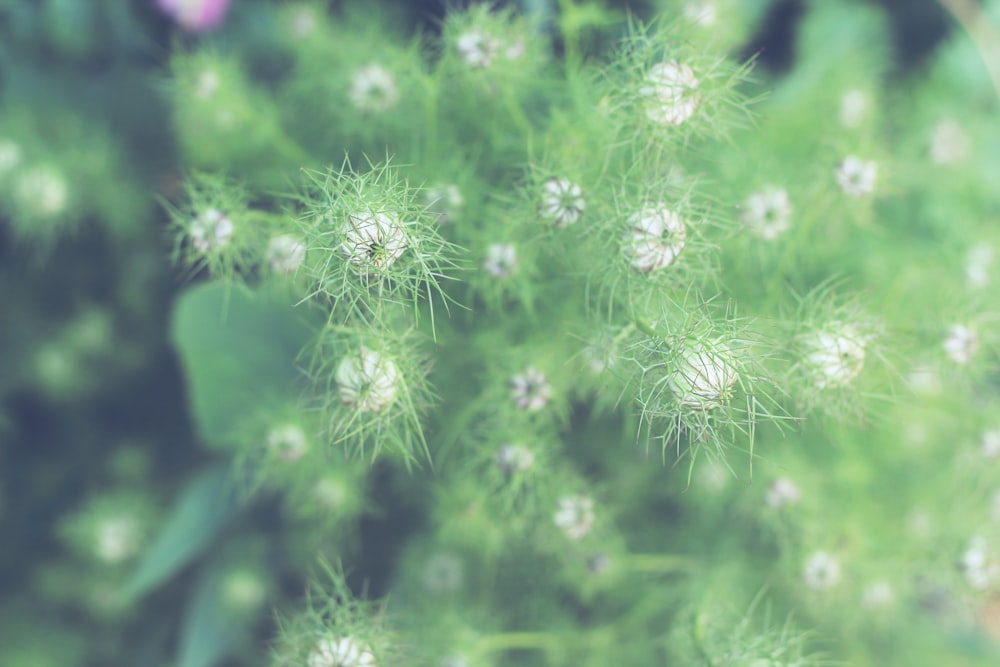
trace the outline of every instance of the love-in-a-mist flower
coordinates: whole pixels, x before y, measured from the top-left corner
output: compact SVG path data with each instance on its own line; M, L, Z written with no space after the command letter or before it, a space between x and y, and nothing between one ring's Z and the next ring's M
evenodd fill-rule
M860 197L868 195L874 192L877 173L877 164L873 161L851 155L843 159L836 167L835 174L837 183L843 192L851 196Z
M349 92L349 97L354 107L365 113L375 113L387 111L395 106L399 100L399 91L394 77L388 70L376 63L371 63L358 69L353 76Z
M268 450L278 458L288 462L293 462L302 458L308 450L308 439L302 428L295 424L284 424L272 428L267 435L266 443Z
M593 526L595 520L594 503L590 497L579 495L563 496L558 501L558 506L553 518L555 525L572 540L580 540L589 533Z
M341 401L348 406L357 408L362 411L379 411L391 406L398 392L399 374L397 368L393 361L374 351L362 346L356 351L345 356L338 365L335 376Z
M892 603L895 597L892 585L888 581L880 580L867 585L862 593L861 604L865 609L872 610L886 607Z
M210 208L199 213L191 223L190 236L192 244L197 251L207 253L221 249L229 243L234 233L234 225L228 216L215 208Z
M854 128L860 125L862 121L867 114L871 104L869 97L866 93L860 90L849 90L844 93L841 99L839 114L839 120L842 126L849 128Z
M499 449L496 456L496 465L502 473L508 476L525 472L533 466L535 461L535 456L533 452L525 446L516 444L504 444Z
M125 512L116 514L111 514L98 520L94 526L94 554L103 562L109 564L118 564L137 554L141 546L144 533L144 528L137 516Z
M790 480L786 478L779 478L772 483L765 495L765 503L770 507L778 509L795 504L801 499L801 492L797 486Z
M931 160L937 165L948 165L960 163L966 159L971 148L970 140L960 125L953 120L947 119L941 121L935 125L931 132L930 151Z
M473 29L459 35L456 41L456 48L460 57L470 68L483 68L489 66L496 57L501 47L499 41L477 29Z
M581 217L585 208L585 200L582 189L580 186L565 178L551 177L544 182L540 210L540 216L551 222L554 227L565 227L576 223Z
M458 186L454 184L444 184L427 188L424 193L428 211L436 214L439 223L446 224L451 222L461 209L464 204L464 199Z
M522 372L512 377L510 385L512 398L517 406L523 410L534 411L542 409L548 402L551 396L551 387L545 375L533 366L529 366Z
M211 30L221 24L230 5L230 0L156 0L157 5L183 28L193 32L201 32Z
M997 458L1000 454L1000 429L998 429L984 432L981 439L980 451L983 456L987 458Z
M700 96L697 90L699 82L691 67L674 61L656 63L645 76L644 85L640 87L639 94L646 98L645 113L650 120L660 125L677 126L688 120L695 112L700 102Z
M662 205L645 208L629 216L623 242L623 251L628 262L638 271L646 273L662 269L673 263L686 244L686 225L678 214Z
M968 326L960 324L955 324L949 330L943 344L947 356L960 365L968 364L979 348L979 337L975 330Z
M977 590L984 590L990 587L996 579L999 571L998 565L985 540L980 536L976 536L971 539L967 548L960 558L959 564L970 586Z
M486 257L483 264L484 271L497 278L505 278L509 277L517 266L517 257L515 245L504 243L498 243L496 244L491 244L487 249Z
M805 362L815 386L819 389L845 386L862 372L866 355L866 340L853 326L834 323L823 330L814 333L806 337L803 342L805 353Z
M791 205L788 194L784 189L775 187L767 187L750 195L744 203L741 213L741 220L751 232L766 240L774 240L786 231L790 227Z
M306 253L306 248L302 241L296 236L286 234L274 237L268 242L267 259L269 265L274 272L289 274L294 273L304 261Z
M374 268L378 270L383 270L395 263L408 247L408 240L403 228L395 214L356 212L349 215L344 230L344 239L342 245L349 262L360 269Z
M53 218L65 212L69 199L69 186L63 174L55 168L46 166L37 166L26 169L18 174L15 182L14 193L17 203L22 210L36 216L48 218Z
M307 660L308 667L375 667L376 663L375 657L368 646L349 637L325 638L316 643Z
M823 551L816 551L807 559L803 573L804 579L807 586L815 590L826 590L839 583L841 576L841 569L840 562L833 556Z
M708 410L718 407L727 401L739 377L730 348L721 342L705 343L697 341L689 341L683 345L675 360L676 366L667 378L667 383L681 406L701 410Z

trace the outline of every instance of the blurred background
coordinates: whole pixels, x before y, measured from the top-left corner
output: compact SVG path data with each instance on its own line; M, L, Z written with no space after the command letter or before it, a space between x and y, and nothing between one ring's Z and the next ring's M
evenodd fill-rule
M197 569L191 567L136 606L126 606L115 594L124 575L95 563L95 555L81 535L89 520L99 521L120 506L139 508L153 526L195 471L205 469L213 454L195 440L184 381L168 337L168 320L176 295L199 276L183 276L170 262L173 243L159 198L168 197L179 187L178 153L164 89L171 51L209 38L221 48L244 53L262 78L278 75L282 58L269 41L268 24L279 1L235 0L219 25L209 32L187 31L153 0L0 0L0 666L168 665ZM896 79L918 76L926 56L956 26L935 0L881 0L891 17ZM761 22L734 56L760 55L760 66L779 76L796 62L793 43L805 0L744 0L766 6ZM414 33L438 31L446 6L463 3L397 0L379 3ZM255 591L253 578L229 583L249 597L295 596L301 591L300 574L281 555L264 550L271 571L284 572L276 591ZM228 530L262 538L280 530L281 516L264 496ZM129 556L131 526L112 524L96 559L113 562ZM675 5L669 1L599 2L647 19ZM381 560L362 573L375 595L390 577L392 562ZM5 181L20 152L32 157L31 176ZM274 632L270 615L261 613L248 630L263 640ZM516 5L528 12L556 12L554 0L524 0ZM233 665L259 664L261 656L232 658ZM379 531L377 519L361 530Z

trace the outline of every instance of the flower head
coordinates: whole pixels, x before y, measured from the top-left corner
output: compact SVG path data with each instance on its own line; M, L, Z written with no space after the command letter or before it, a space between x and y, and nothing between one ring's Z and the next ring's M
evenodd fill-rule
M815 590L824 590L832 587L839 583L841 575L841 568L840 563L834 556L822 551L817 551L810 556L806 563L803 574L807 586Z
M946 353L955 363L962 365L968 364L979 348L979 336L972 328L959 324L951 327L945 339L943 346Z
M526 447L516 444L504 444L499 449L496 456L496 464L502 473L508 476L527 471L534 465L535 459L534 453Z
M301 459L308 449L308 440L303 430L295 424L286 424L275 427L268 433L266 442L268 450L280 459L289 462L293 462Z
M65 177L56 169L45 166L39 166L26 169L18 175L14 192L17 199L23 210L39 217L52 218L64 213L68 204L70 191Z
M967 255L965 269L967 282L970 287L977 288L985 287L990 281L990 271L995 260L994 253L992 246L986 243L979 243L971 247Z
M451 553L440 552L432 555L425 564L423 572L423 581L425 588L435 593L448 593L457 591L462 587L464 580L464 564L459 557Z
M157 0L158 7L176 21L183 29L194 32L202 32L211 30L217 27L223 20L230 4L230 0Z
M707 410L720 406L726 401L739 378L730 349L723 343L704 344L692 341L685 345L677 360L675 369L668 377L668 385L682 406L700 410Z
M445 224L451 222L465 202L459 187L454 184L445 184L428 188L425 192L425 197L429 211L436 214L440 223Z
M491 275L497 278L505 278L509 277L517 265L517 258L515 245L510 244L491 244L487 249L486 259L484 261L483 268Z
M804 342L806 364L809 368L815 386L819 389L844 386L860 374L863 368L866 354L865 340L853 327L836 325L811 335Z
M684 6L684 16L698 25L705 28L712 26L716 22L717 16L717 9L713 1L702 0L688 1Z
M575 495L561 497L558 502L558 507L553 518L555 524L561 530L572 540L579 540L589 533L593 526L595 520L594 505L593 500L586 496Z
M623 251L630 264L638 271L646 273L665 268L674 261L686 244L686 227L682 219L674 212L662 206L645 208L631 215L628 219L628 229L623 240Z
M372 63L359 68L355 73L350 86L349 97L354 106L359 110L365 113L375 113L387 111L395 106L399 100L399 92L394 78L391 73L377 63Z
M516 405L523 410L534 411L542 409L550 399L551 393L551 387L545 376L533 366L529 366L521 373L514 376L511 380L511 395Z
M374 656L368 647L349 637L342 637L338 639L327 638L322 639L316 644L309 656L307 661L308 667L375 667L376 663Z
M272 270L278 273L290 274L295 272L301 265L305 258L306 250L305 246L299 238L287 234L274 237L268 242L267 261Z
M837 182L842 191L851 196L860 197L869 195L874 191L877 172L877 166L875 162L850 155L843 159L838 165L835 172Z
M226 246L230 241L234 231L234 225L228 217L216 208L209 208L198 215L191 224L190 235L194 248L200 252L207 253L214 251Z
M494 38L477 29L460 34L456 41L456 48L461 58L470 68L483 68L489 66L497 55L501 47L500 43Z
M970 148L970 140L960 125L952 120L942 120L934 127L931 134L930 158L937 165L949 165L963 162L968 155Z
M351 407L356 407L362 411L378 411L389 407L395 399L398 388L398 370L393 362L376 352L362 346L356 354L351 354L343 358L338 366L335 375L341 401Z
M870 105L870 100L868 95L864 92L860 90L849 90L842 95L839 116L841 125L848 128L853 128L859 126L868 112Z
M360 269L374 268L378 270L384 270L395 262L407 248L408 242L403 227L395 216L385 213L356 212L349 215L345 228L342 246L348 257L349 262Z
M110 564L120 563L138 553L143 537L143 527L138 518L129 513L118 513L103 518L94 526L94 553L103 562Z
M756 235L766 240L774 240L790 227L791 206L787 192L782 188L769 187L750 195L745 202L741 215L742 222Z
M964 573L969 584L976 590L984 590L990 587L1000 571L993 555L989 550L985 540L979 536L975 536L970 540L968 548L962 555L960 561L960 567Z
M697 92L698 80L689 66L680 64L675 61L667 61L655 64L646 75L645 83L639 90L640 95L647 98L646 115L651 121L659 124L676 126L682 124L694 114L700 101L700 97Z
M585 207L585 201L581 187L565 178L552 177L548 179L543 186L542 200L540 210L542 217L552 222L554 227L563 227L571 225L577 222L583 214Z
M765 496L765 501L768 506L776 509L795 504L801 499L801 493L798 487L790 480L786 478L779 478L772 483Z
M1000 454L1000 429L984 432L982 436L980 450L983 456L987 458L997 458Z

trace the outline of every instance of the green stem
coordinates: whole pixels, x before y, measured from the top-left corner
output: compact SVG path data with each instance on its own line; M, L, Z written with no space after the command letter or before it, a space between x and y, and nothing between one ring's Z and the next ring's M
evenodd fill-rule
M703 644L703 637L705 622L705 616L701 613L696 613L692 620L692 640L696 650L703 659L708 667L715 667L715 662L705 648Z
M636 316L634 319L634 325L638 330L651 337L659 339L660 335L647 320L640 316Z

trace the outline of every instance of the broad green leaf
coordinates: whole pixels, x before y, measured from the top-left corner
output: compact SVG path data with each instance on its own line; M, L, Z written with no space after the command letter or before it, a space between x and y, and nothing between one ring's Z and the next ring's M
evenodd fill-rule
M178 667L210 667L231 654L249 639L251 629L258 617L266 597L263 568L259 558L245 542L238 542L221 551L205 564L189 600L181 629L177 660ZM254 580L259 580L259 588L254 585Z
M237 513L240 506L239 500L240 492L228 461L203 471L194 477L184 489L162 528L143 558L126 589L126 595L132 599L140 597L162 584L204 551Z
M200 436L210 443L218 442L234 431L255 409L267 407L280 397L287 397L299 374L295 364L296 357L309 338L310 328L294 307L257 294L244 287L211 283L189 290L179 301L174 311L171 334L186 375L192 411Z

